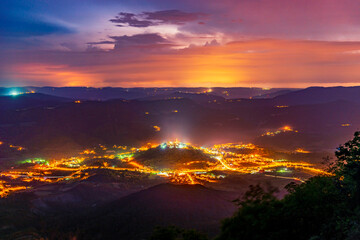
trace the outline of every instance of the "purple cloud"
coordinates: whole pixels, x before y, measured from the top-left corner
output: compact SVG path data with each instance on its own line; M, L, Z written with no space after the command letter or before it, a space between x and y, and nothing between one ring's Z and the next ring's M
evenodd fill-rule
M114 18L109 20L110 22L117 23L117 25L115 26L121 27L125 26L122 24L128 24L129 26L143 28L141 27L146 27L154 25L155 24L151 21L145 20L140 20L139 15L138 15L131 13L121 12Z
M115 26L123 27L127 25L133 27L143 28L146 27L159 25L164 24L168 24L183 25L188 22L196 21L203 18L207 16L206 14L202 13L191 13L185 12L178 10L163 10L165 11L144 12L137 14L131 13L121 12L114 18L108 21L118 24Z
M164 42L167 40L159 35L160 34L154 33L150 33L148 34L138 34L130 36L125 35L121 36L110 36L110 38L114 39L118 43L124 43L125 45L144 44L151 44Z
M149 33L147 34L138 34L130 36L125 35L121 36L110 36L111 39L115 40L114 50L115 49L122 49L126 47L137 46L161 45L166 44L164 45L169 45L170 43L169 41L158 34L156 33Z
M145 12L142 14L146 15L146 19L152 20L154 21L158 21L163 24L169 24L182 25L186 23L186 22L190 22L198 20L208 15L201 13L189 13L177 10L163 10L165 11Z
M115 44L115 41L110 41L104 40L106 41L92 42L88 42L86 43L90 45L94 45L109 44Z

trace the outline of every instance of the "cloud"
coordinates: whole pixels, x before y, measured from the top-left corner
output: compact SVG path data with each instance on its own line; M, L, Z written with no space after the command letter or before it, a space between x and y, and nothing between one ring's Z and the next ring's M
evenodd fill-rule
M102 87L107 85L128 87L141 86L155 87L178 86L230 86L303 87L314 85L354 85L359 84L360 74L360 54L343 54L360 49L360 42L345 42L311 41L269 39L257 40L239 41L217 46L197 46L180 50L167 48L162 51L143 51L143 48L155 49L159 45L168 44L166 39L154 34L135 36L120 36L114 37L114 41L118 41L128 45L119 51L99 51L75 52L68 51L26 52L15 52L11 54L6 54L7 59L0 63L0 70L6 78L15 82L22 81L36 84L37 80L42 83L47 81L47 85L86 85ZM136 49L133 52L125 50L130 48Z
M114 45L113 50L119 50L121 49L123 53L126 52L142 51L146 50L150 50L152 51L162 49L170 48L178 46L178 45L156 33L146 33L142 34L138 34L127 36L129 35L115 36L108 36L111 40L105 40L94 42L87 42L88 46L87 51L93 51L104 50L96 45L106 45L110 44Z
M216 41L218 40L214 39L210 42L207 41L204 45L205 46L216 46L221 45Z
M102 86L111 80L112 84L120 86L184 85L253 86L291 86L299 86L337 82L346 84L359 82L360 76L360 42L360 14L360 1L352 0L275 0L271 1L255 0L225 0L219 1L195 0L138 0L106 1L94 0L84 1L64 0L61 5L51 2L6 0L4 7L0 9L0 49L6 51L0 58L0 74L7 73L6 77L0 76L0 81L6 79L35 81L40 78L41 83L48 81L48 85L59 85L68 84L74 79L80 83L82 77L94 80L93 85ZM124 10L115 17L110 19L114 14L114 9L132 9ZM62 82L63 76L67 76L68 82ZM30 67L37 63L36 71Z
M149 48L149 47L154 48L159 48L172 46L172 43L158 34L156 33L147 33L145 34L138 34L130 36L125 35L121 36L110 36L110 38L114 40L115 45L114 46L114 50L118 50L120 49L125 50L129 50L132 48L146 47Z
M121 12L114 18L109 20L110 22L117 23L116 27L117 26L120 27L126 26L123 24L127 24L128 26L135 27L144 28L142 27L147 27L155 25L155 23L151 21L147 20L141 20L141 16L131 13Z
M147 19L155 21L157 21L162 24L167 24L182 25L188 22L190 22L198 20L207 16L206 14L202 13L189 13L178 10L165 10L163 11L147 12L143 12L143 15L145 15Z
M87 42L87 44L91 45L95 45L110 44L114 44L117 42L113 41L103 40L105 41L91 42Z
M122 45L136 45L153 44L160 43L168 41L157 33L149 33L147 34L138 34L130 36L125 35L121 36L111 36L109 37L117 41L116 42L116 43Z
M188 22L196 21L207 16L206 14L202 13L193 13L185 12L178 10L162 10L164 11L143 12L139 14L130 13L124 12L120 12L115 18L108 20L111 22L116 23L118 27L130 26L132 27L143 28L151 26L155 26L165 24L182 25Z

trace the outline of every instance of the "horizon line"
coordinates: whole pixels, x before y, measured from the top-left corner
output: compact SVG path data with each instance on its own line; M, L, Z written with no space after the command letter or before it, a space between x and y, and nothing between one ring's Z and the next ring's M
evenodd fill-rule
M5 89L12 88L85 88L100 89L111 88L134 89L176 89L180 88L191 89L201 88L210 89L220 89L225 88L229 89L230 88L234 89L238 88L259 89L265 90L276 89L295 89L318 88L324 88L347 87L360 87L360 83L359 85L333 85L329 86L319 85L313 85L302 87L269 87L247 86L237 86L231 87L223 86L225 87L215 86L211 87L207 86L190 86L192 87L186 86L163 86L159 87L153 86L155 87L135 86L130 87L118 86L105 86L101 87L89 86L50 86L46 85L42 86L33 86L29 85L19 86L0 86L0 88L7 88Z

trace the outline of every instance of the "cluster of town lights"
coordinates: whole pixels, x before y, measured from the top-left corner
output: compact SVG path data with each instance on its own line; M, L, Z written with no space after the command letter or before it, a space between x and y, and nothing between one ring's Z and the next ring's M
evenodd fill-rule
M0 171L0 176L3 180L0 184L0 197L7 196L10 192L24 190L32 187L31 183L45 182L49 183L63 181L67 181L71 179L83 180L89 177L88 170L101 168L117 171L134 171L157 175L160 177L167 178L170 182L182 184L201 184L207 182L215 182L226 176L215 172L227 173L228 172L244 174L248 174L263 173L267 175L272 172L285 173L292 171L289 169L299 169L313 174L329 174L325 171L316 167L312 164L303 162L295 162L284 160L278 160L263 156L257 153L241 153L240 149L251 150L258 150L259 148L252 144L236 144L232 143L215 145L211 147L198 147L189 143L183 143L176 140L157 144L149 144L136 148L115 145L111 147L106 147L101 145L97 148L91 149L87 149L73 157L58 159L33 158L20 161L17 165L8 170ZM190 149L197 150L208 156L208 160L194 161L196 160L190 160L175 169L160 169L153 166L146 166L135 159L137 154L152 148L158 148L163 151L170 149ZM88 165L87 162L92 159L101 160L102 165ZM302 181L301 179L287 176L283 178L289 178L298 181ZM306 151L298 149L299 154ZM16 178L16 185L11 183Z

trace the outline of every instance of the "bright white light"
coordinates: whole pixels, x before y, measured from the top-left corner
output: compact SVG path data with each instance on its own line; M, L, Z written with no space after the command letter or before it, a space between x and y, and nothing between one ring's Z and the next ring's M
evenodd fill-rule
M14 90L10 92L11 97L12 96L16 96L20 94L20 93Z

